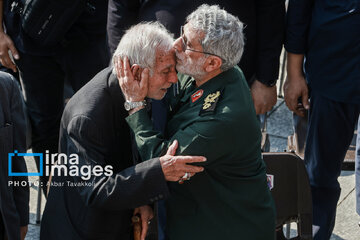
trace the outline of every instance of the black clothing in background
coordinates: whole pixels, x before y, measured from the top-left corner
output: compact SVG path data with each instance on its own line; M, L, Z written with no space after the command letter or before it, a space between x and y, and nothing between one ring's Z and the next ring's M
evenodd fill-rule
M97 36L106 36L107 12L108 0L87 0L87 4L81 14L68 31L65 36L65 39L58 44L53 46L45 46L38 44L31 40L21 28L21 17L17 11L11 11L13 1L9 0L3 0L3 21L6 29L6 33L11 37L18 51L32 55L39 56L48 56L58 54L62 52L67 43L76 41L80 42L85 41L89 38L93 38Z
M304 67L306 78L312 91L324 97L335 101L356 104L360 104L360 0L348 1L349 0L340 1L329 1L299 0L290 2L288 11L286 42L285 47L288 52L299 54L305 54L306 58Z
M3 1L3 18L7 33L13 41L20 55L20 59L16 61L19 72L22 88L24 92L25 101L31 124L32 132L32 150L36 153L45 153L46 149L51 153L57 153L58 149L59 129L61 116L64 106L64 98L63 93L65 80L70 84L74 93L78 90L94 76L98 72L108 66L110 56L108 50L106 32L107 11L108 1L104 0L99 1L93 0L87 1L87 6L66 34L64 39L58 44L54 46L44 46L35 43L25 34L20 26L20 17L18 13L11 11L11 5L12 1ZM48 178L42 175L41 179L44 191L46 193L46 185Z
M192 12L199 6L204 3L211 5L217 4L218 5L239 18L246 26L244 30L246 40L244 53L239 65L245 75L248 82L253 81L255 78L261 82L269 84L273 83L278 79L279 65L279 58L281 51L284 38L284 27L285 1L281 0L245 0L237 1L225 0L221 1L211 0L206 1L202 0L149 0L145 1L137 0L109 0L107 32L108 32L110 52L113 53L126 29L133 25L142 21L153 21L158 20L170 31L175 34L175 38L179 37L180 26L184 25L186 16Z
M28 182L28 177L12 177L8 176L8 154L12 153L16 150L20 153L26 152L26 124L24 108L18 85L14 78L9 74L0 71L0 172L0 240L6 231L8 240L16 240L20 239L20 227L28 225L29 221L29 186L15 186L9 183L9 181L23 181ZM26 173L27 170L24 158L17 156L12 159L12 171Z

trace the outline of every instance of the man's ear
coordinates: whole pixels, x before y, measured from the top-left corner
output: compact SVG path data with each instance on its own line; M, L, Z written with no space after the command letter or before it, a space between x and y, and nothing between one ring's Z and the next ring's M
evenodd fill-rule
M210 56L206 59L205 64L205 71L208 72L212 72L212 71L220 69L220 68L222 65L222 59L216 56Z
M134 63L131 67L132 74L135 80L140 81L141 77L141 74L143 69L142 68L141 69L139 65L135 64Z

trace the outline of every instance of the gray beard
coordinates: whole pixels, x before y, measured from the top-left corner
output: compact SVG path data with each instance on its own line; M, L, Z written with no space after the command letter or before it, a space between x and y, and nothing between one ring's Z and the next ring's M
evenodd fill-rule
M187 58L185 62L180 58L178 59L182 60L181 64L177 64L176 67L177 71L183 74L188 75L194 78L195 79L201 79L205 74L206 76L206 72L201 69L201 67L204 63L206 59L207 58L201 58L196 61L197 62L192 62L188 61L189 59Z

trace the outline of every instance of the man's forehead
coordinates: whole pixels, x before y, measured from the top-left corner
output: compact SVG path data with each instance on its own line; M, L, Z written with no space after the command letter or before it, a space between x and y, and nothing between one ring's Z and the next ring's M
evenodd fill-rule
M199 44L201 44L201 40L203 39L205 35L203 31L194 29L191 23L190 24L189 22L184 25L184 34L188 44L194 45L196 46Z
M172 49L168 51L161 50L156 52L156 62L159 63L167 62L172 59L174 59L175 62L175 53L174 49Z
M198 40L199 43L200 41L205 35L203 31L194 29L193 24L192 26L191 22L188 22L184 25L183 30L184 28L184 33L188 39L193 38L194 38Z
M161 51L156 51L155 71L160 72L165 69L175 67L176 62L175 59L175 51L172 49L168 51L160 50Z

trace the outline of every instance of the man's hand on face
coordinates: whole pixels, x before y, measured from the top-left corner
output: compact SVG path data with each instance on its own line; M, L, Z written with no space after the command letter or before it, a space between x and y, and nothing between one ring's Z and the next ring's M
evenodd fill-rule
M174 156L179 143L175 140L168 149L166 154L164 156L160 157L160 161L165 178L168 181L175 181L188 180L197 173L203 171L204 169L203 167L188 165L187 163L201 162L205 162L206 158L202 156ZM182 179L186 174L188 179Z
M277 93L276 86L269 87L257 80L255 80L251 87L251 92L256 112L257 115L262 114L264 114L272 109L272 107L276 104L277 98Z
M147 95L148 89L149 69L145 68L146 69L141 70L139 66L135 64L130 68L130 64L128 59L126 56L125 59L118 58L115 62L115 67L119 84L121 88L126 101L136 102L143 101Z
M141 240L145 240L148 229L148 225L150 224L150 220L153 219L154 216L153 211L151 207L147 205L145 205L134 209L134 215L139 214L140 214L141 224Z

